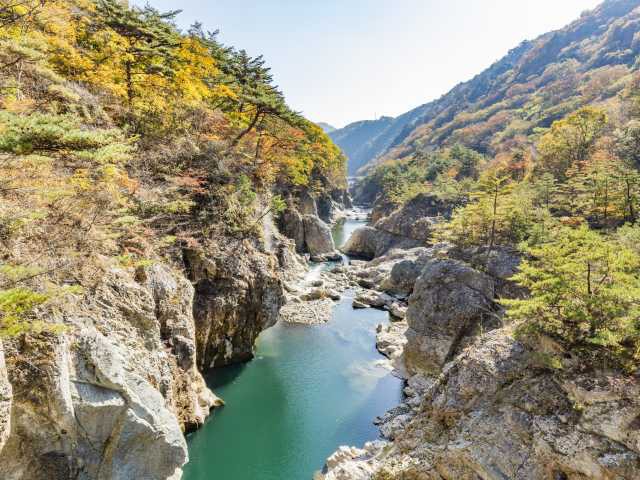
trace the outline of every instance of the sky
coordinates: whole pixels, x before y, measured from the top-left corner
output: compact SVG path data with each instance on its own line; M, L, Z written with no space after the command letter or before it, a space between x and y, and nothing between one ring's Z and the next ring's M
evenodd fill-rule
M251 56L264 55L278 85L284 93L290 106L312 120L326 122L336 127L342 127L354 121L377 118L382 115L395 116L443 95L460 82L468 80L499 59L522 41L561 27L579 17L582 12L599 4L599 0L212 0L131 0L135 4L149 3L160 10L182 10L176 21L184 30L195 21L201 21L207 30L220 30L220 40L225 44L245 49Z

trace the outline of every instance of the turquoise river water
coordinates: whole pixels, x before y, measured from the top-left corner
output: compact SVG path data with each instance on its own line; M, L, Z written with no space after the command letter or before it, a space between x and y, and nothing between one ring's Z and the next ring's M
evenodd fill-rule
M350 298L346 297L334 307L332 318L326 325L308 326L279 323L261 334L258 340L255 359L248 363L214 370L206 380L214 392L225 400L226 406L214 412L203 428L188 437L190 462L185 469L185 480L311 480L315 472L321 469L327 457L340 445L361 445L378 437L378 431L371 421L401 401L401 381L391 375L375 348L375 327L388 321L387 312L370 309L353 311ZM334 237L339 246L362 222L351 220L335 228Z

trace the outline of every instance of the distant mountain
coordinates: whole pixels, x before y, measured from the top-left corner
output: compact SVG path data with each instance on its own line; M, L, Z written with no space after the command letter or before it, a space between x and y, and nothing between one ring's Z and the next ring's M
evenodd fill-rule
M327 134L336 130L336 128L329 124L324 122L317 122L316 124L324 130Z
M545 34L532 41L525 41L472 80L461 84L439 99L421 106L396 118L385 117L378 120L357 122L329 134L349 157L349 175L362 168L366 169L382 161L407 157L417 152L459 143L491 156L523 145L542 128L547 128L554 121L587 104L607 104L632 80L640 65L640 0L607 0L594 10L583 13L579 19L562 29Z

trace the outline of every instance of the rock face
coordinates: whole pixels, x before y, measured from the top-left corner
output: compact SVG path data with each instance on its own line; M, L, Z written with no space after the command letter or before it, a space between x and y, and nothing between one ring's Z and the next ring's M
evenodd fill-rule
M238 243L233 249L210 254L206 257L196 251L188 250L184 252L184 259L190 279L195 284L194 314L196 337L198 366L203 370L248 360L253 357L254 344L260 332L276 323L279 311L285 300L283 286L278 270L279 266L275 257L258 251L248 243Z
M431 195L421 193L388 215L381 218L375 222L375 227L380 230L396 235L406 237L424 243L431 238L433 227L438 221L438 217L445 217L451 214L451 207Z
M342 200L338 200L337 195L335 199L331 194L322 194L317 201L318 215L321 219L327 223L333 223L339 218L341 214Z
M537 367L534 354L502 329L488 334L449 365L426 392L418 412L404 427L393 443L384 448L344 457L324 478L357 479L415 479L438 480L475 479L500 480L541 480L634 479L640 476L640 452L637 419L640 414L640 386L637 379L595 372L565 376ZM356 467L367 475L351 474L332 476L332 471L353 472Z
M384 255L369 262L363 262L356 260L350 260L350 275L363 287L383 291L393 295L406 298L413 290L414 284L428 261L448 248L447 244L438 244L430 248L421 247L409 250L394 249Z
M304 253L306 248L305 239L305 233L303 219L302 215L294 208L288 207L281 215L279 219L279 228L283 235L291 239L295 242L296 251L299 253Z
M298 201L299 209L302 215L307 215L318 216L318 209L316 201L305 189L299 195Z
M386 327L384 327L377 333L376 340L376 347L378 351L391 360L399 359L403 352L403 348L407 341L406 334L407 326L406 322L395 322Z
M409 296L413 291L416 283L427 263L433 258L440 253L446 251L448 245L439 244L431 248L420 248L408 251L404 258L399 261L394 262L388 276L382 283L381 288L386 291L393 294Z
M318 217L310 215L305 215L303 218L305 237L305 243L308 251L312 257L319 257L327 255L333 255L336 251L330 227Z
M494 278L496 282L496 293L498 296L511 298L522 295L523 291L509 279L518 271L521 260L520 256L515 249L501 246L496 246L490 251L486 248L475 248L458 251L452 251L451 255L468 263L476 269L481 269Z
M382 231L370 226L367 226L356 229L347 242L341 249L345 254L370 260L382 256L393 249L413 249L424 244L420 241Z
M436 373L444 364L460 352L470 338L481 331L487 331L500 325L495 314L496 308L493 302L494 294L494 279L461 262L448 259L433 259L427 262L415 285L406 316L410 328L407 334L409 341L406 351L407 358L410 368L418 368Z
M566 370L550 370L541 360L540 347L530 347L515 340L509 327L500 327L500 313L494 302L496 295L510 295L510 277L518 268L520 258L512 251L497 246L493 251L449 252L470 263L423 253L422 258L427 260L412 290L406 315L408 326L404 357L409 375L403 403L376 420L386 441L369 443L363 450L344 447L331 457L321 478L327 480L578 480L596 479L627 480L640 478L640 382L636 376L624 376L614 372L585 370L574 360L566 360ZM378 348L397 362L402 344L397 334L407 327L400 322L378 332ZM410 274L415 270L391 253L362 268L361 272L381 270L382 284L389 283L389 264ZM481 267L488 273L477 271L471 264Z
M138 271L135 279L127 272L116 270L109 272L90 294L64 307L63 312L46 312L47 320L64 325L64 333L31 335L8 341L5 346L7 375L12 387L10 434L0 454L0 478L11 480L129 479L133 478L178 479L188 457L183 431L203 422L211 407L219 401L207 388L196 368L195 329L192 314L193 287L185 278L160 264ZM1 402L0 419L7 404Z
M450 214L449 207L430 195L418 195L418 196L397 209L393 210L387 204L379 205L377 210L372 213L372 226L363 227L355 231L350 239L342 249L346 254L361 257L370 260L385 255L393 249L411 249L425 246L431 239L434 226L441 221L442 217Z
M336 250L330 227L326 222L332 222L336 219L334 214L338 211L335 203L330 196L326 197L327 204L331 205L331 214L320 216L315 199L307 193L303 193L298 200L300 207L296 207L294 203L290 198L287 209L281 214L278 223L278 228L282 234L295 242L295 248L298 253L309 253L313 260L319 261L339 259L341 255ZM318 202L319 206L325 205Z

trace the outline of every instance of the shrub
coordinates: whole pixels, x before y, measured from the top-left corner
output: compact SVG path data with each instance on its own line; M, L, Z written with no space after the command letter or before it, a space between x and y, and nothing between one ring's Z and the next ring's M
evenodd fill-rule
M568 350L594 362L600 360L631 371L640 367L640 256L614 240L606 239L600 234L583 226L576 229L560 227L551 241L529 248L526 252L532 257L522 263L519 273L512 278L531 293L526 299L502 300L507 309L508 317L520 323L518 330L522 335L541 334L552 337Z

